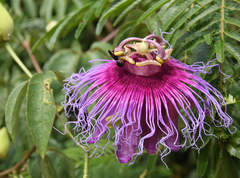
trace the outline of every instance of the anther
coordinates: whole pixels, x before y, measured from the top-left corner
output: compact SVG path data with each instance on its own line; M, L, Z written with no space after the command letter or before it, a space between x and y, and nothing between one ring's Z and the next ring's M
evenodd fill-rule
M129 57L127 56L123 56L125 57L121 57L118 59L126 61L132 64L135 64L135 61Z
M156 60L160 63L163 64L164 62L160 57L156 56Z
M158 62L154 60L145 60L147 61L137 62L136 61L136 65L140 67L140 66L151 65L155 65L160 66L162 65Z
M119 52L114 52L114 55L117 56L122 56L124 53L124 51L117 51Z

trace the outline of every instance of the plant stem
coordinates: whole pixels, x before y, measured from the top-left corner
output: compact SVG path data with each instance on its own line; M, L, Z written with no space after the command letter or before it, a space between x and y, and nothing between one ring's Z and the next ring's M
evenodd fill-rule
M225 0L222 0L221 9L221 32L220 30L221 34L221 41L224 41L224 19L225 21L224 16L224 12L225 4ZM224 74L220 73L220 90L222 90L222 81L223 75ZM223 63L221 63L221 71L223 71Z
M221 9L221 39L224 40L224 19L225 21L224 16L224 12L225 4L225 0L222 0Z
M28 53L30 58L31 59L35 69L37 72L37 73L41 73L42 71L34 55L32 54L31 53L31 49L29 45L29 42L25 41L22 41L22 44Z
M13 50L11 46L7 43L6 42L5 46L7 50L12 57L15 61L25 73L26 74L27 74L30 79L32 76L31 72L29 71L19 58Z
M158 151L155 155L151 155L149 154L147 165L146 172L147 170L146 174L146 178L151 178L151 174L153 169L156 162L156 158L158 157Z
M119 29L118 27L117 29L116 29L113 31L111 33L101 40L103 42L107 42L111 40L117 33Z
M89 160L88 155L89 157L89 152L86 152L85 156L84 167L84 173L83 178L88 178L88 174ZM66 126L66 130L68 134L69 134L73 141L75 141L75 138L74 137L67 127ZM58 112L56 112L56 114L58 118L62 124L64 127L65 125L63 121L60 117ZM83 149L87 150L87 148L79 144L77 145L83 148Z
M85 155L84 169L84 173L83 178L88 178L88 174L89 162L89 157L88 159L89 154L88 151Z
M0 177L1 177L15 171L16 170L28 159L35 150L36 148L35 144L26 154L16 165L11 168L6 170L2 172L0 172Z

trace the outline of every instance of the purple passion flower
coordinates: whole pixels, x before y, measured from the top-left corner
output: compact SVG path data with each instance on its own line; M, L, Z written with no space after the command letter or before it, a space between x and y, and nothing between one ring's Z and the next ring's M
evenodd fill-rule
M84 151L90 151L90 144L94 145L90 157L94 154L98 156L102 154L106 145L100 147L101 138L107 139L109 144L111 139L114 140L113 145L117 159L122 163L126 163L133 164L137 156L142 154L144 149L151 154L159 153L162 159L172 151L177 151L182 147L193 147L198 150L201 148L195 143L199 140L204 145L202 134L211 135L211 123L217 127L224 127L228 129L232 123L232 119L226 112L225 102L223 97L220 92L200 77L199 73L210 73L203 69L214 67L209 64L204 65L201 61L192 65L187 65L171 57L170 54L172 50L167 41L155 34L152 34L142 39L134 37L123 40L114 50L109 52L114 60L94 60L103 62L87 71L81 70L65 80L64 90L66 93L64 104L66 116L69 118L71 113L75 115L78 121L71 121L66 124L73 123L77 125L73 128L79 134L75 137L76 143L89 148ZM169 45L168 49L163 49L166 47L165 43ZM206 122L206 118L209 118L210 122Z

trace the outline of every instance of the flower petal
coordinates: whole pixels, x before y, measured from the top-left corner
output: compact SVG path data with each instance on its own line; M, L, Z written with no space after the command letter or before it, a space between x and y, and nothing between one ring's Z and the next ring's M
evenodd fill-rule
M123 137L118 139L117 146L116 155L118 159L121 163L125 163L129 162L132 158L137 149L139 137L139 135L138 133L134 133L135 128L139 127L137 123L133 123L133 124L128 126L123 129L124 135L124 139Z
M164 130L167 134L164 135L167 136L167 141L166 139L165 144L173 151L179 151L180 149L179 141L180 141L178 130L178 113L173 104L168 98L167 101L167 106L165 105L166 110L166 114L164 117L164 121L166 125L164 129Z

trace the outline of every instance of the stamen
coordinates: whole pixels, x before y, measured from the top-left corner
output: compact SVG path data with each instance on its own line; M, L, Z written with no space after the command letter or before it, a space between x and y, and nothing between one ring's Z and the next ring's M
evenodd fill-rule
M114 52L114 55L117 56L122 56L124 53L124 51L117 51L119 52Z
M140 66L151 65L155 65L160 66L162 65L158 62L154 60L145 60L147 61L137 62L136 61L136 65L140 67Z
M132 64L135 64L135 61L129 57L127 56L122 57L118 58L121 60L124 60Z
M157 56L156 57L157 61L162 64L165 62L160 58Z

